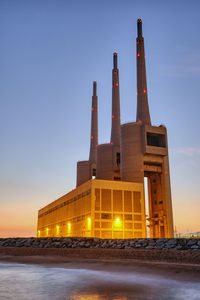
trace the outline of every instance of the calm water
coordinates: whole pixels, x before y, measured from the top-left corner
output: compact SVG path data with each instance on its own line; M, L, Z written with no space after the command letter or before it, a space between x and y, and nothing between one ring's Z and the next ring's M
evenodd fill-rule
M31 300L65 299L74 300L125 300L129 299L138 300L177 300L179 299L200 300L200 284L196 282L188 282L166 279L161 276L152 276L131 272L116 272L99 270L83 269L75 269L48 267L42 266L11 263L0 263L0 300L8 299Z

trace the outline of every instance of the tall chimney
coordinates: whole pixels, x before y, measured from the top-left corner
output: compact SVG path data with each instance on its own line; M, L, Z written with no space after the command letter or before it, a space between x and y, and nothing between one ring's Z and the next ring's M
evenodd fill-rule
M97 150L98 140L98 113L97 115L98 105L97 88L97 84L95 80L93 83L93 90L91 116L91 132L90 151L89 160L90 164L96 163Z
M114 53L113 56L113 61L112 80L112 119L111 138L111 144L118 145L120 145L120 105L119 86L119 71L117 67L117 53Z
M145 54L144 45L144 39L142 35L142 20L138 18L137 23L138 36L136 39L136 45L137 53L136 51L137 59L137 116L136 118L137 122L141 122L148 125L151 125L151 121L150 116L148 102L147 88L146 77Z

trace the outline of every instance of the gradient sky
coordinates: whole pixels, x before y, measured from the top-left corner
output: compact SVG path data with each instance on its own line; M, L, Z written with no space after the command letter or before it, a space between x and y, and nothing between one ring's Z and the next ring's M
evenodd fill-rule
M118 52L119 58L121 111L122 123L136 120L136 26L137 18L142 18L145 43L149 105L153 125L166 124L168 131L168 138L174 218L174 222L179 232L190 232L200 230L200 198L199 194L200 178L199 174L200 162L200 22L199 14L200 4L198 0L157 1L113 0L23 0L0 0L0 216L0 236L36 236L37 210L74 188L76 183L76 161L88 159L89 153L92 81L97 79L99 102L99 143L109 142L111 123L111 83L112 55L114 51Z

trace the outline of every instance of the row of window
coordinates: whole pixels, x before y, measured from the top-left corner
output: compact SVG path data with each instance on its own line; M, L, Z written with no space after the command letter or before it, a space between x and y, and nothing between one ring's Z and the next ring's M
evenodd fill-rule
M43 213L38 216L39 218L48 214L54 211L67 205L80 199L81 198L82 198L90 194L91 194L91 190L89 190L87 191L82 193L64 202L59 205L56 206Z

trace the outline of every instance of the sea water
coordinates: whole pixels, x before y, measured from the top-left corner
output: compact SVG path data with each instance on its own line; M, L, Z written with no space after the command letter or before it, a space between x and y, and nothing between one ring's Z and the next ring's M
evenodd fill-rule
M120 271L102 270L104 269L96 270L90 269L89 264L87 268L62 268L24 264L10 263L0 263L0 300L50 300L99 300L125 300L129 299L138 300L195 300L200 300L200 284L197 282L192 282L168 279L162 276L143 274L131 271L127 272L124 270Z

